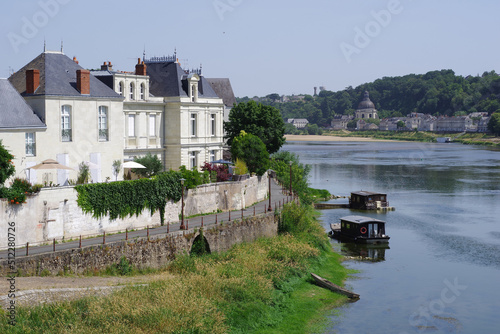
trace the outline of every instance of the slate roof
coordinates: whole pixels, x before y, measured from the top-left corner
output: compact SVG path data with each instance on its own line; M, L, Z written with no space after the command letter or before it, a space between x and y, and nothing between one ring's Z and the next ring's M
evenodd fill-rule
M25 102L24 98L20 95L7 79L0 79L0 129L45 129L46 125L38 118L29 105Z
M33 95L64 96L82 96L76 87L76 71L83 68L65 55L59 52L44 52L38 56L10 77L9 80L16 89L21 95L26 96L26 75L25 73L27 69L38 69L40 72L40 85ZM90 83L90 95L82 95L91 98L122 98L121 96L103 83L91 74L89 77Z
M208 81L215 92L219 97L223 99L224 105L228 107L233 107L233 105L237 103L229 78L207 78L206 80Z
M150 85L149 89L152 95L164 97L188 97L188 93L187 78L189 74L185 72L177 62L146 62L147 68L147 74L150 78ZM198 96L205 98L219 98L206 78L200 75L200 80L198 83Z

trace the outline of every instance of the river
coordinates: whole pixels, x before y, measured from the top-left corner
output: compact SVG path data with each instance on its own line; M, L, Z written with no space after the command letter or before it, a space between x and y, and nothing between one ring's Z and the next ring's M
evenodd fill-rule
M332 194L346 196L352 191L364 190L388 193L389 204L397 209L388 213L357 212L346 209L322 210L321 222L328 231L330 222L338 222L340 217L352 214L361 214L386 221L386 233L391 237L388 249L367 249L332 241L332 247L347 256L369 256L375 260L349 260L343 263L348 267L360 271L347 279L346 286L362 296L359 300L332 311L329 317L328 333L499 333L500 327L500 150L456 144L438 144L399 142L289 142L282 148L298 154L301 162L312 166L309 180L311 187L329 190ZM347 202L346 198L330 202Z

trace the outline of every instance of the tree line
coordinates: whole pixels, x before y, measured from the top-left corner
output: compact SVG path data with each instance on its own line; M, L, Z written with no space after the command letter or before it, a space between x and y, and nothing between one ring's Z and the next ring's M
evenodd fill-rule
M397 77L383 77L372 82L360 85L355 88L350 86L340 91L321 91L317 96L305 95L299 100L282 102L278 94L274 93L260 98L237 98L238 102L247 102L252 99L280 110L283 118L307 118L309 123L324 127L329 126L333 117L337 115L352 115L362 99L364 91L368 91L379 113L379 118L401 117L413 112L429 114L436 116L454 116L465 115L475 112L487 112L491 115L496 112L500 112L500 77L495 71L485 72L481 75L464 77L456 74L451 70L441 70L439 71L432 71L425 74L413 74Z

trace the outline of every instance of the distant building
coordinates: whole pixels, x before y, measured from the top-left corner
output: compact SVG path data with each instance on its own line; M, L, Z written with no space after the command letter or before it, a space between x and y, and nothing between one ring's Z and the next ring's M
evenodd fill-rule
M350 115L335 115L331 123L332 129L335 130L342 130L347 129L348 122L354 119L354 116Z
M291 118L287 120L287 123L289 123L293 125L298 129L301 129L306 127L309 123L307 119L299 119Z
M355 118L360 119L378 119L378 114L376 109L374 103L370 100L368 91L365 91L363 100L359 103L357 110L355 112Z

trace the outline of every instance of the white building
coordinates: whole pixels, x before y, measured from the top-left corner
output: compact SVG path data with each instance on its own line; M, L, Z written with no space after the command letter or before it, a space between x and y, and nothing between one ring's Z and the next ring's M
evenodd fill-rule
M75 169L75 171L60 170L56 172L45 172L30 170L30 182L66 185L70 179L76 179L79 164L84 161L89 161L100 167L91 170L92 182L100 182L113 177L111 166L114 160L122 160L124 147L123 140L124 122L122 97L93 76L79 65L76 59L71 60L61 52L45 51L11 76L9 80L12 85L32 109L46 128L29 135L29 141L36 146L36 152L12 145L7 146L16 157L16 171L22 171L47 159L55 159L60 163ZM11 137L12 133L2 133L0 139ZM4 143L11 142L8 138Z
M201 70L187 71L182 69L175 56L168 56L164 57L155 57L144 60L150 80L150 93L157 97L162 97L165 104L164 125L163 129L164 133L165 167L175 169L182 165L190 169L201 167L203 163L221 159L223 154L223 120L225 107L222 99L215 92L207 79L201 74Z

